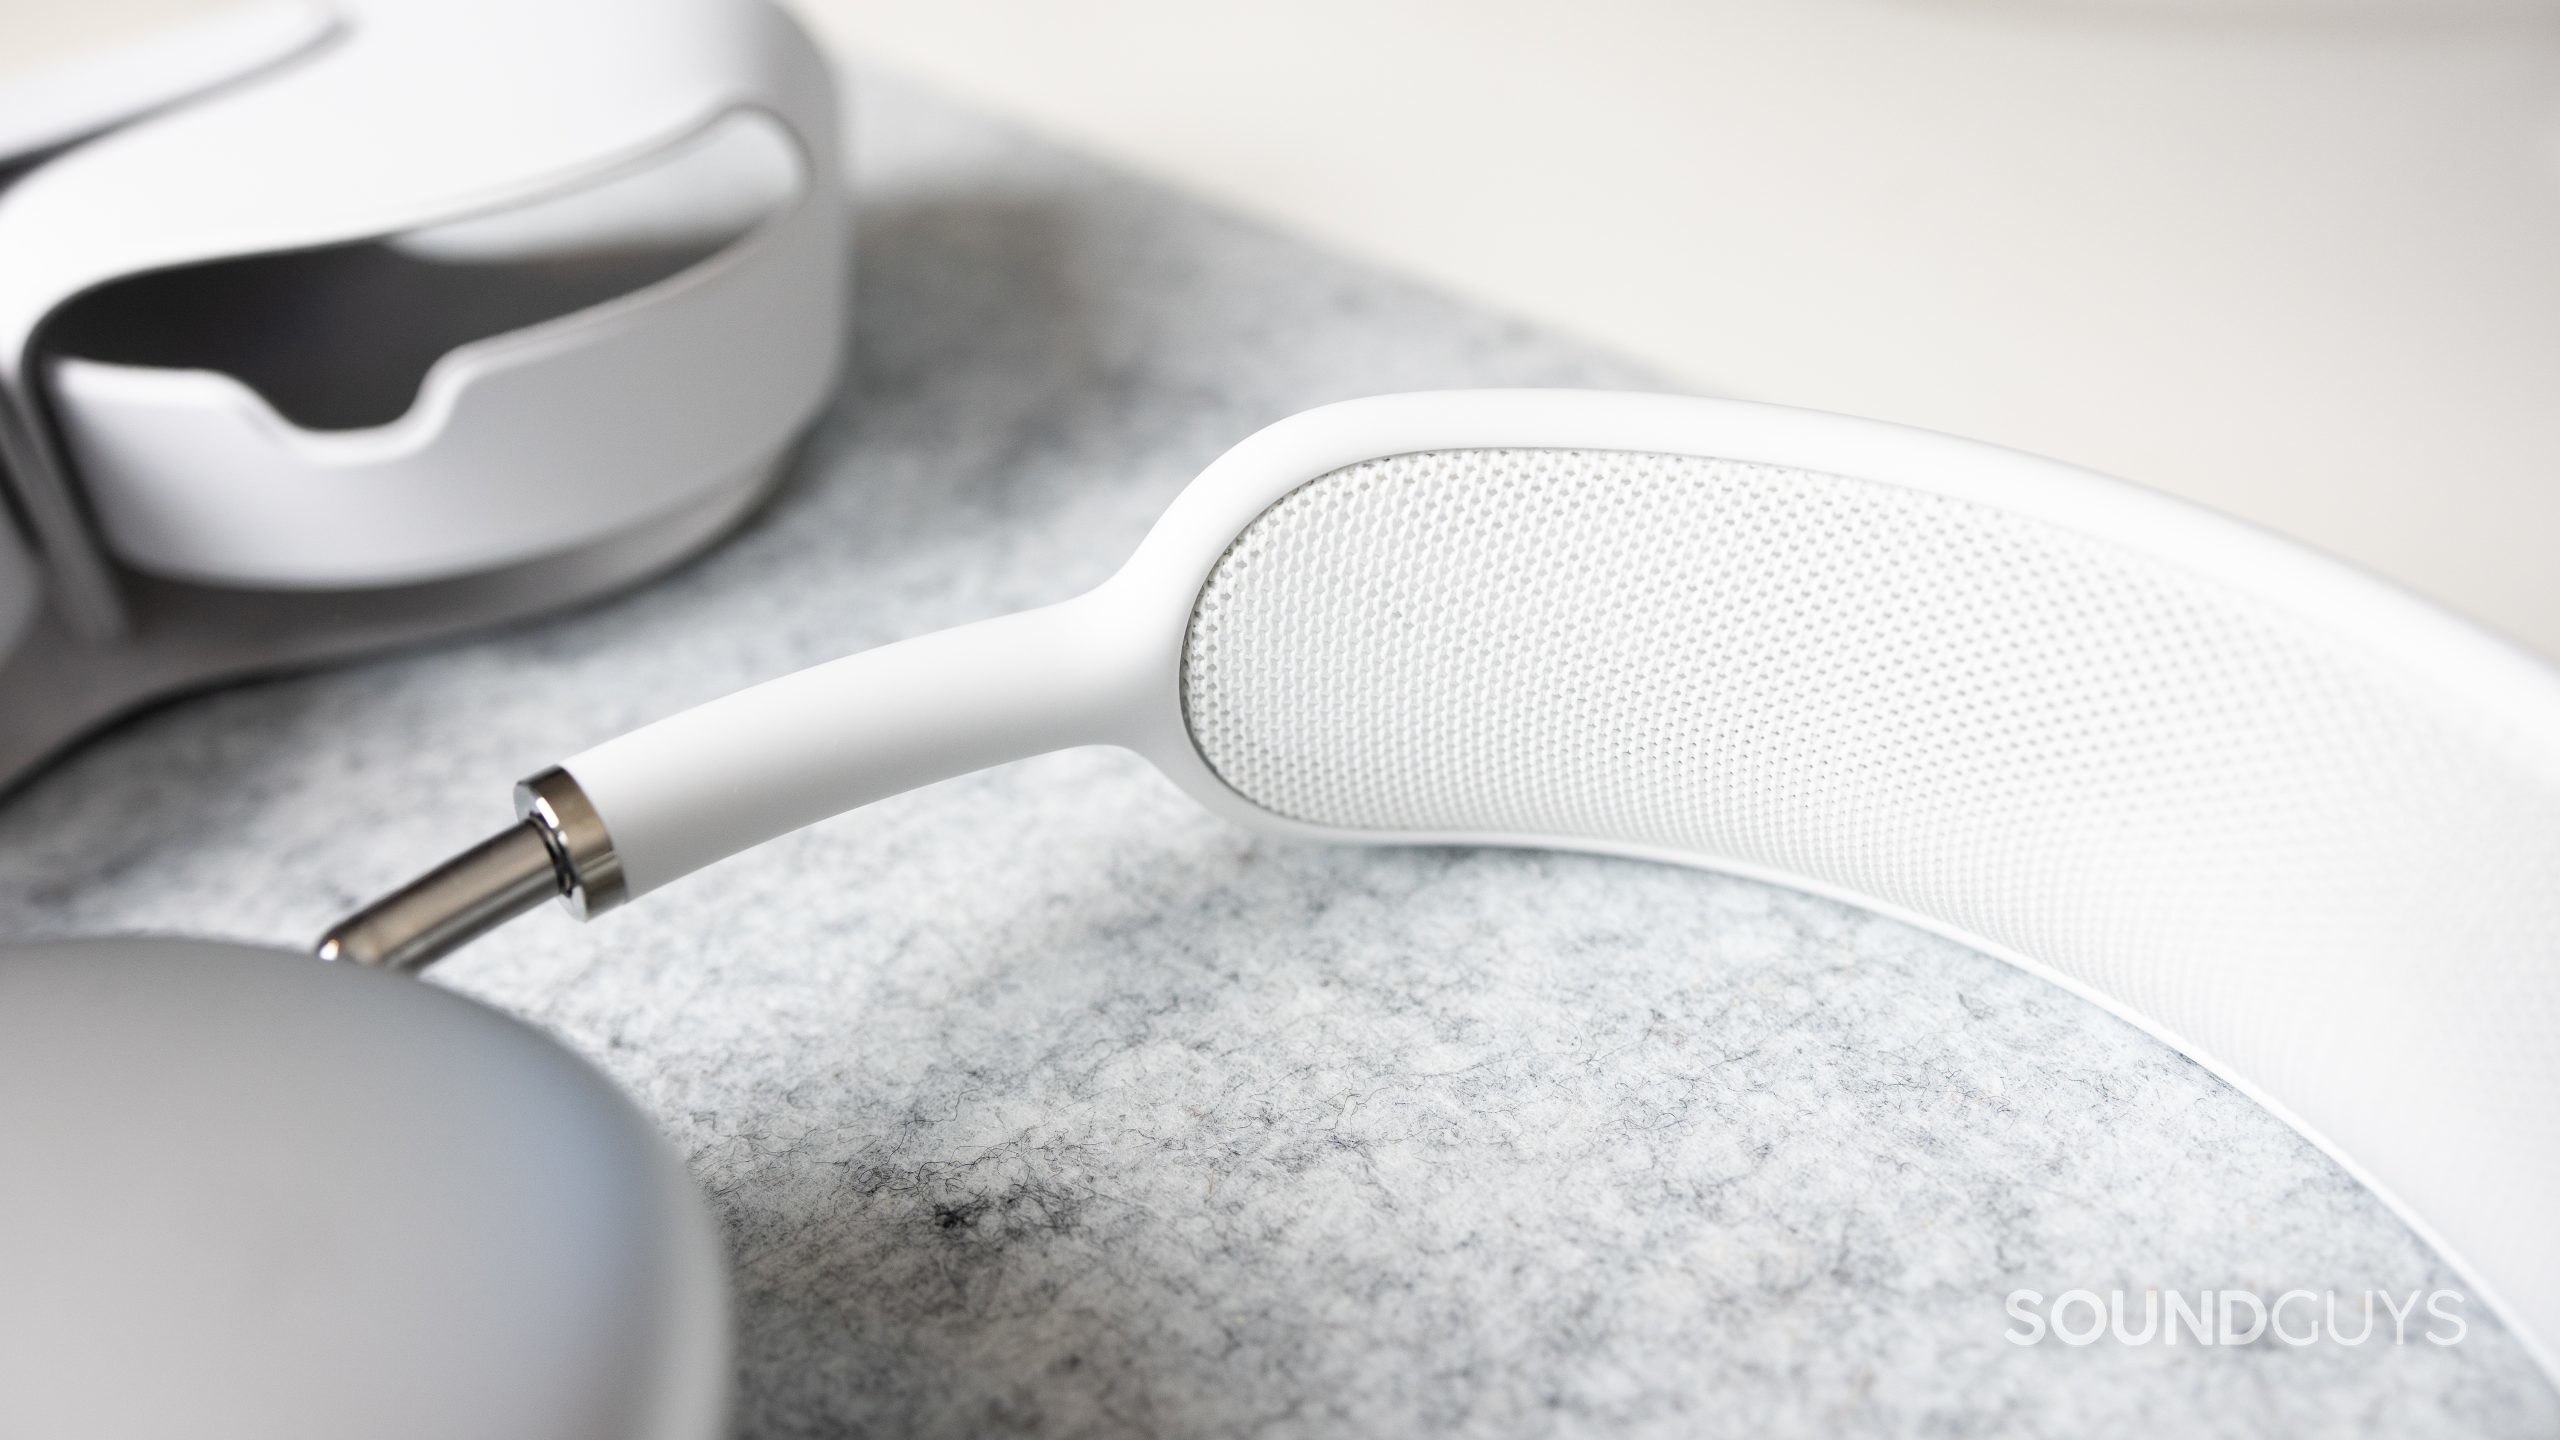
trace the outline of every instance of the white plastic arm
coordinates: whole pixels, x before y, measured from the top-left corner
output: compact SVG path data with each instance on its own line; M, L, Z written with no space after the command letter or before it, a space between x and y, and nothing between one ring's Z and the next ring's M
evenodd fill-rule
M620 862L626 895L635 897L721 859L824 818L941 779L1046 751L1122 739L1134 695L1161 671L1133 666L1125 632L1113 641L1109 599L1099 591L1067 602L899 642L793 673L671 716L576 755L562 764L602 820Z

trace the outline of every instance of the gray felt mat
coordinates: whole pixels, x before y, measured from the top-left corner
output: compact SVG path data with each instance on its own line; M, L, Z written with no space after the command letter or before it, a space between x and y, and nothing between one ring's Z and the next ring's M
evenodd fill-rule
M2464 1343L2216 1349L2005 1343L2011 1289L2461 1289L2461 1282L2319 1152L2197 1067L2086 1004L1941 939L1769 886L1637 863L1504 852L1349 853L1255 840L1207 817L1129 756L1071 752L932 788L778 842L590 927L539 915L445 964L435 979L537 1020L604 1065L657 1115L714 1199L742 1292L741 1420L746 1435L2059 1434L2560 1434L2560 1399L2475 1299ZM508 782L617 729L836 653L1076 592L1116 566L1170 495L1228 443L1303 406L1369 392L1482 383L1645 386L1643 371L1134 182L887 80L865 76L859 114L861 306L853 375L791 483L728 544L660 583L573 615L362 666L224 691L125 724L0 805L0 935L176 930L299 944L340 912L506 818Z

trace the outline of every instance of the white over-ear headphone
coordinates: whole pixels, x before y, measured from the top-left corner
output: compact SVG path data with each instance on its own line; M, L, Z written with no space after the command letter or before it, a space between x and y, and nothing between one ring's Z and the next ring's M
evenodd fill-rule
M582 598L658 569L708 542L753 503L833 387L845 314L845 215L830 72L803 32L764 0L682 0L633 8L604 0L255 0L13 89L0 109L0 519L0 786L91 725L158 692L501 619Z
M1731 402L1568 392L1478 392L1357 400L1288 419L1229 451L1185 491L1118 575L1076 600L881 648L764 684L579 753L520 787L520 823L333 930L320 952L364 967L214 947L191 962L129 942L88 942L0 964L0 1124L72 1135L121 1122L126 1145L223 1131L193 1207L157 1217L192 1294L215 1295L239 1174L398 1218L329 1316L400 1315L402 1343L342 1355L300 1314L237 1330L240 1347L321 1346L331 1383L283 1394L250 1362L191 1393L196 1415L257 1406L267 1434L367 1430L424 1374L526 1355L558 1359L543 1411L478 1408L448 1427L564 1435L616 1404L624 1433L709 1434L724 1363L700 1215L665 1198L670 1170L589 1072L461 999L393 977L554 894L597 914L799 825L944 776L1067 745L1125 745L1239 824L1305 840L1557 846L1724 869L1847 899L1999 954L2162 1035L2306 1131L2440 1247L2550 1368L2560 1325L2560 1131L2560 676L2514 649L2341 565L2207 513L2051 461L1894 426ZM581 1352L503 1307L415 1279L421 1253L471 1273L557 1242L596 1262L540 1281L540 1313L583 1322ZM63 1066L120 1095L151 1082L91 1054L99 1034L146 1034L199 1068L140 1112L32 1078ZM415 1091L448 1085L473 1122L388 1172L307 1140L417 1124ZM115 1253L72 1195L0 1198L0 1222ZM385 1080L308 1098L352 1043L384 1055ZM539 1166L562 1201L510 1208L511 1166ZM263 1108L258 1126L200 1080L209 1057ZM564 1238L604 1195L618 1249ZM254 986L213 1039L182 1018ZM73 1342L35 1333L0 1338L70 1368ZM567 1132L597 1135L593 1157L564 1158Z

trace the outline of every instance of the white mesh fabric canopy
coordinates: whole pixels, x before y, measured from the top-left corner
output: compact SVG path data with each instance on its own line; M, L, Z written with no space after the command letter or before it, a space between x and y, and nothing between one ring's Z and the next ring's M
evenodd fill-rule
M1409 453L1338 469L1290 492L1244 531L1209 575L1184 645L1183 706L1203 759L1238 794L1273 813L1326 828L1631 849L1790 880L1919 919L2057 976L2156 1030L2289 1115L2387 1195L2503 1303L2547 1360L2560 1324L2560 1117L2560 739L2446 693L2325 622L2090 536L1944 494L1776 467L1664 454L1520 449Z

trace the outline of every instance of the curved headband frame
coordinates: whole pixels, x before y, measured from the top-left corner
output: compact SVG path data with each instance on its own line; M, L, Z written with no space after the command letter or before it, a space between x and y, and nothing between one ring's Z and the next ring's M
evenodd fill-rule
M1087 743L1137 750L1210 809L1248 827L1299 839L1356 844L1487 844L1584 850L1721 869L1825 894L1949 935L2054 981L2181 1049L2293 1124L2384 1197L2509 1319L2545 1368L2560 1373L2560 1245L2514 1222L2560 1165L2560 1137L2514 1133L2471 1169L2497 1178L2498 1206L2416 1209L2403 1198L2414 1151L2370 1140L2352 1153L2305 1119L2322 1097L2281 1093L2186 1037L2178 1016L2145 1013L2096 984L1936 916L1785 869L1584 835L1346 829L1279 816L1228 785L1202 756L1185 715L1181 670L1186 634L1205 582L1236 539L1277 501L1321 475L1384 456L1460 449L1596 450L1711 457L1907 487L2020 516L2184 572L2349 641L2369 660L2469 715L2515 785L2560 807L2560 676L2508 644L2342 565L2265 533L2105 477L2016 452L1880 423L1733 402L1570 392L1463 392L1386 397L1325 407L1274 425L1227 453L1181 494L1125 567L1095 591L1061 604L903 642L791 675L646 727L563 762L609 832L627 893L635 897L759 841L898 791L1021 756ZM2538 1002L2520 991L2475 1021L2509 1024Z

